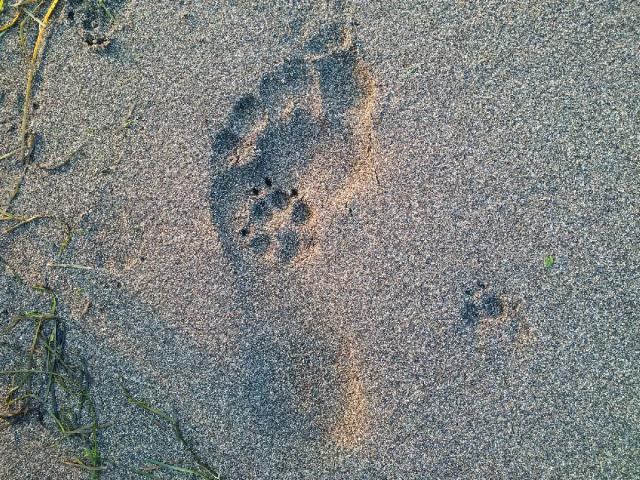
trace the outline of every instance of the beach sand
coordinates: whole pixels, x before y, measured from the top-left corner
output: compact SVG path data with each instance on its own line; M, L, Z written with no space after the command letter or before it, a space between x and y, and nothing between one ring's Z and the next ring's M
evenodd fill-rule
M480 2L304 2L108 1L115 20L104 19L76 1L61 2L51 22L34 87L29 130L37 134L30 165L10 211L25 216L50 213L74 230L67 249L56 257L65 231L59 222L38 220L0 237L0 321L7 326L19 311L47 308L49 299L29 286L43 283L57 292L67 354L84 361L101 428L98 436L106 480L141 478L135 471L150 460L193 466L168 425L128 402L119 384L178 418L187 440L228 479L569 479L640 479L640 165L639 161L640 9L634 2ZM0 432L0 479L88 478L88 473L62 462L80 455L78 440L63 439L46 412L33 412ZM0 155L17 146L28 62L17 31L9 31L0 42ZM0 369L14 368L32 327L23 325L1 338ZM15 156L0 162L0 198L7 199L23 167ZM180 478L166 470L156 478Z

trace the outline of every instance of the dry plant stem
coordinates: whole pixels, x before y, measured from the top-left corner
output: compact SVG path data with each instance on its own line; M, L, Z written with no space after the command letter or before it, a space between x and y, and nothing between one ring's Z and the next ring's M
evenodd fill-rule
M47 262L47 267L52 268L65 268L81 270L95 270L95 268L93 267L82 265L65 263L61 263L49 262L48 264Z
M15 181L13 188L10 193L6 206L3 207L5 211L9 211L8 210L11 204L18 194L22 185L22 183L26 175L28 165L25 165L18 177Z
M93 466L87 465L78 459L65 459L61 460L62 464L78 468L84 470L94 472L99 472L104 470L107 468L104 466L99 466L95 467Z
M0 26L0 33L7 31L17 24L21 16L22 12L21 10L18 10L14 16L9 22L4 25Z
M74 149L61 161L57 163L53 163L43 164L36 163L35 166L43 170L48 171L54 170L65 166L69 164L76 155L87 145L88 141L84 140L78 147Z
M50 216L48 215L36 215L31 217L30 217L21 221L14 225L8 228L4 231L4 234L9 234L22 226L43 218L50 218Z
M15 149L1 156L0 157L0 161L5 160L10 158L14 155L20 152L20 149Z
M44 40L44 35L50 19L60 0L52 0L43 18L39 23L39 30L33 50L30 63L27 74L27 80L26 85L22 119L20 130L20 159L25 164L29 162L29 157L28 153L30 150L30 133L28 129L31 107L31 97L33 82L37 69L37 64Z

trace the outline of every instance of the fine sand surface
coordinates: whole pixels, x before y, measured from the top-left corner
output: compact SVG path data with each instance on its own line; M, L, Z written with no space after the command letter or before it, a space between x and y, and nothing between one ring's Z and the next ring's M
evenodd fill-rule
M168 428L128 402L118 384L178 417L188 441L229 479L638 479L640 469L640 6L634 1L584 2L245 2L121 0L110 2L116 21L86 22L80 0L62 1L51 23L34 90L31 129L37 135L30 167L10 211L24 215L51 213L74 227L74 235L58 262L87 268L48 267L64 236L56 222L35 221L0 237L0 320L5 327L16 312L46 308L48 300L28 286L45 283L58 293L67 351L85 361L100 422L109 426L99 433L105 480L142 478L134 471L150 459L185 465L189 457ZM0 431L0 479L76 479L89 475L60 461L80 454L72 442L63 441L47 416L35 413ZM16 146L24 91L26 56L15 30L0 39L0 155ZM0 162L0 196L4 205L22 168L16 157ZM24 346L28 331L17 330L0 343L0 369L15 365L15 344ZM166 472L155 478L189 478Z

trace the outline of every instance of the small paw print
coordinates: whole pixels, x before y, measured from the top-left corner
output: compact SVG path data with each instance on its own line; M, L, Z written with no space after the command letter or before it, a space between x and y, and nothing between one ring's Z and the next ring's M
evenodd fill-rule
M498 318L503 315L505 308L502 300L495 293L491 292L484 283L478 282L477 287L470 289L465 292L465 297L461 313L464 328L473 328L484 318Z
M497 294L486 283L478 282L476 286L465 291L461 312L461 323L457 329L458 333L466 335L470 333L481 343L498 343L522 345L531 343L533 339L533 332L528 322L521 312L522 301L505 294Z

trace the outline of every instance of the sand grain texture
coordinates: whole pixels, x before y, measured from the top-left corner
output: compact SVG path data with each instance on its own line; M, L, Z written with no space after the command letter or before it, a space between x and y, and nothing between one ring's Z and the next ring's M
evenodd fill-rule
M86 360L101 421L114 424L100 434L106 479L139 478L133 471L149 458L177 462L186 458L169 431L128 404L117 384L122 377L134 393L177 415L198 451L230 479L451 479L526 478L632 479L640 477L639 326L640 273L639 54L640 9L634 2L522 3L315 2L258 4L242 2L128 0L112 3L116 23L92 19L79 0L64 2L53 20L33 95L34 163L59 169L30 168L11 210L26 215L51 212L76 230L60 261L89 269L47 268L64 235L59 224L42 220L0 237L0 319L5 325L16 311L43 307L43 300L26 284L46 282L59 293L67 345ZM79 453L58 440L48 421L34 417L0 432L0 479L85 478L59 459ZM0 40L0 155L16 143L24 84L24 54L14 31ZM0 162L0 198L6 198L22 166L11 160ZM15 359L1 344L0 369ZM550 269L543 265L548 254L557 259Z

